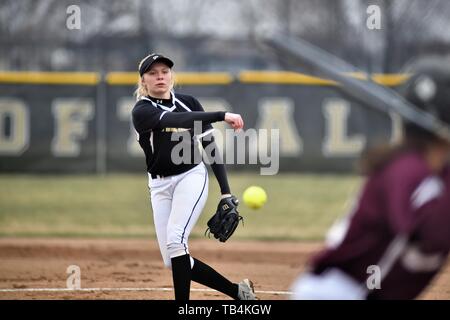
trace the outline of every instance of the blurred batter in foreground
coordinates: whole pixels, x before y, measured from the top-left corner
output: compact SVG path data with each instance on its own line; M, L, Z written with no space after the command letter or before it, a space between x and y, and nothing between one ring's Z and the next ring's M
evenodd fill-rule
M399 146L369 151L362 159L362 168L367 177L352 212L339 223L332 227L328 236L327 247L311 260L308 272L296 279L292 287L293 299L413 299L423 292L433 278L445 264L450 247L450 171L449 164L450 142L435 135L411 123L405 123L403 141ZM416 63L412 75L402 92L407 100L446 123L450 125L450 64L424 61Z

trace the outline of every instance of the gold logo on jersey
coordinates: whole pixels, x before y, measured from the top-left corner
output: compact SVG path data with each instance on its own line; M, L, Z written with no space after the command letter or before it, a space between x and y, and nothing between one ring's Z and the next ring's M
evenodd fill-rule
M161 132L178 132L189 131L189 129L183 128L165 128L161 130L163 131Z

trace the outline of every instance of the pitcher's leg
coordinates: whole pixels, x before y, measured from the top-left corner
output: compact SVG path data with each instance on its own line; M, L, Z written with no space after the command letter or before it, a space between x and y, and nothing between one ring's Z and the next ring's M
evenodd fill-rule
M188 238L200 215L206 202L208 193L208 175L204 166L185 174L178 182L175 187L173 194L172 207L167 228L167 250L172 262L172 272L176 300L189 300L189 295L193 261L189 254L188 243Z
M232 282L224 277L211 267L199 260L194 258L194 265L192 271L191 279L196 282L204 285L210 288L214 289L227 295L236 300L239 300L238 293L238 284Z
M199 260L192 258L189 253L188 242L188 238L200 215L206 202L208 193L208 178L206 168L203 166L204 170L198 170L194 173L191 173L179 182L175 188L172 208L170 220L168 226L168 251L172 258L172 267L177 262L177 272L173 268L174 283L175 291L187 292L186 288L192 280L221 292L235 299L239 299L239 285L230 281L206 264ZM190 257L190 262L190 266L192 270L187 271L188 261L187 257ZM184 261L184 266L179 262L177 261ZM186 299L186 292L183 298Z
M167 228L171 209L172 205L172 196L170 192L170 185L167 183L165 184L160 181L150 181L149 183L151 198L151 203L153 214L154 225L157 238L160 250L163 260L164 264L167 268L171 268L171 260L167 251Z
M196 170L185 175L176 185L173 193L172 206L167 228L167 249L171 258L189 253L188 244L188 239L203 209L207 199L208 193L208 177L206 168L204 166Z

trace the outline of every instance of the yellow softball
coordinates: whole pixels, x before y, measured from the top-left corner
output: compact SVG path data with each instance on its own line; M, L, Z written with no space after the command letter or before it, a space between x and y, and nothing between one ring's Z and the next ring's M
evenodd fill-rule
M264 189L258 186L250 186L244 191L243 196L243 200L246 205L250 208L254 209L258 209L260 208L266 203L267 199L267 195Z

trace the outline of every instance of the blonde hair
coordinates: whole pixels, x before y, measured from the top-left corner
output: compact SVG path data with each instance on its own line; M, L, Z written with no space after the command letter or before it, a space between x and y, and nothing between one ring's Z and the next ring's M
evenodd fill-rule
M136 90L134 91L134 95L138 101L142 96L146 96L150 95L146 87L143 82L143 77L139 76L139 80L138 81ZM176 76L174 71L170 67L169 69L171 70L172 80L170 88L171 92L174 89L176 80ZM142 59L139 64L138 66L138 70L139 70L142 64L151 54Z
M142 77L139 77L136 90L134 91L134 95L138 101L140 98L140 97L149 95L146 88L144 84L143 85Z

